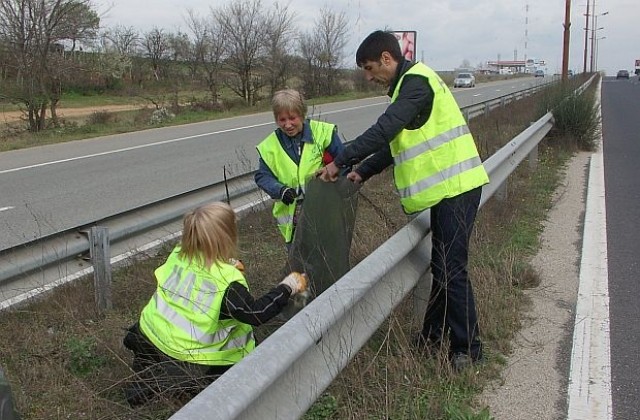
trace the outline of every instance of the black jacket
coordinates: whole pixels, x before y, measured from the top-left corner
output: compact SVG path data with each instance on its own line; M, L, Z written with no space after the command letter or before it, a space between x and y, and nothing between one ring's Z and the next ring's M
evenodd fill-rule
M388 106L384 113L377 119L376 123L359 136L346 147L344 151L335 158L335 163L339 168L356 164L368 158L354 170L365 180L380 172L393 163L389 147L391 140L404 128L413 129L421 127L430 118L434 97L434 93L427 79L421 76L410 75L405 77L396 100ZM404 59L398 66L395 78L391 83L387 94L391 97L401 76L415 64Z

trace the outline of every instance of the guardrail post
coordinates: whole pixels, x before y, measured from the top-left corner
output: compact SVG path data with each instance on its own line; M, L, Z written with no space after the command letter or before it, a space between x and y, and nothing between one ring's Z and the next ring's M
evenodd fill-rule
M95 299L99 312L112 309L111 279L110 250L108 228L99 226L92 226L89 233L90 255L94 271L94 277Z
M506 98L504 97L502 97L500 101L500 105L503 109L506 105Z
M432 277L431 270L428 270L424 275L419 278L412 292L413 306L413 325L416 330L421 331L424 321L426 311L430 298L432 283Z
M489 102L487 102L486 104L485 102L485 107L484 112L485 116L488 116L490 112L491 108Z
M507 187L508 179L506 179L499 187L496 191L495 194L495 198L499 201L506 201L508 196L507 191Z
M535 144L535 145L529 153L528 156L528 166L530 171L534 171L537 170L538 164L538 144ZM534 125L533 121L530 125Z

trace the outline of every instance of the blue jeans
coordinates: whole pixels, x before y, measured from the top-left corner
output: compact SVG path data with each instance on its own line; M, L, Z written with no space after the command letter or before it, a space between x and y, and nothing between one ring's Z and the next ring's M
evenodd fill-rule
M469 241L479 204L482 188L478 187L461 195L443 200L431 208L431 223L433 247L431 265L433 280L430 299L425 316L422 333L423 337L433 342L449 339L451 353L466 353L475 360L482 359L482 346L480 341L474 296L467 270Z

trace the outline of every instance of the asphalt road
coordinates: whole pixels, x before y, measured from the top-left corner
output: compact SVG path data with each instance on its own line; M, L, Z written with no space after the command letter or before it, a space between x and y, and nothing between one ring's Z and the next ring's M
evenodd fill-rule
M227 177L248 172L258 167L255 145L275 128L272 114L268 112L253 115L84 140L0 153L0 251L55 232L84 225L106 217L191 190L222 181L226 167ZM309 107L309 117L336 123L345 142L351 140L371 125L388 104L387 96ZM456 89L455 95L461 107L474 104L540 83L550 81L537 78L523 78L477 85L474 89Z
M640 164L640 83L636 76L629 80L604 79L602 86L603 144L606 194L608 265L609 274L611 362L613 418L624 420L640 419L640 303L640 240Z

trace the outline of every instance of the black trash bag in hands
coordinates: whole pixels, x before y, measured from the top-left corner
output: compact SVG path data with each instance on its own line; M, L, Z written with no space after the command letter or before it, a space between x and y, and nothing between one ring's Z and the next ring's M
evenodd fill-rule
M344 177L340 177L336 182L325 182L316 178L310 179L306 186L303 206L297 217L293 240L289 251L288 260L283 272L287 274L293 271L305 273L309 279L308 293L294 295L282 313L282 318L289 319L351 269L349 256L353 234L358 198L357 193L362 184L356 184Z

